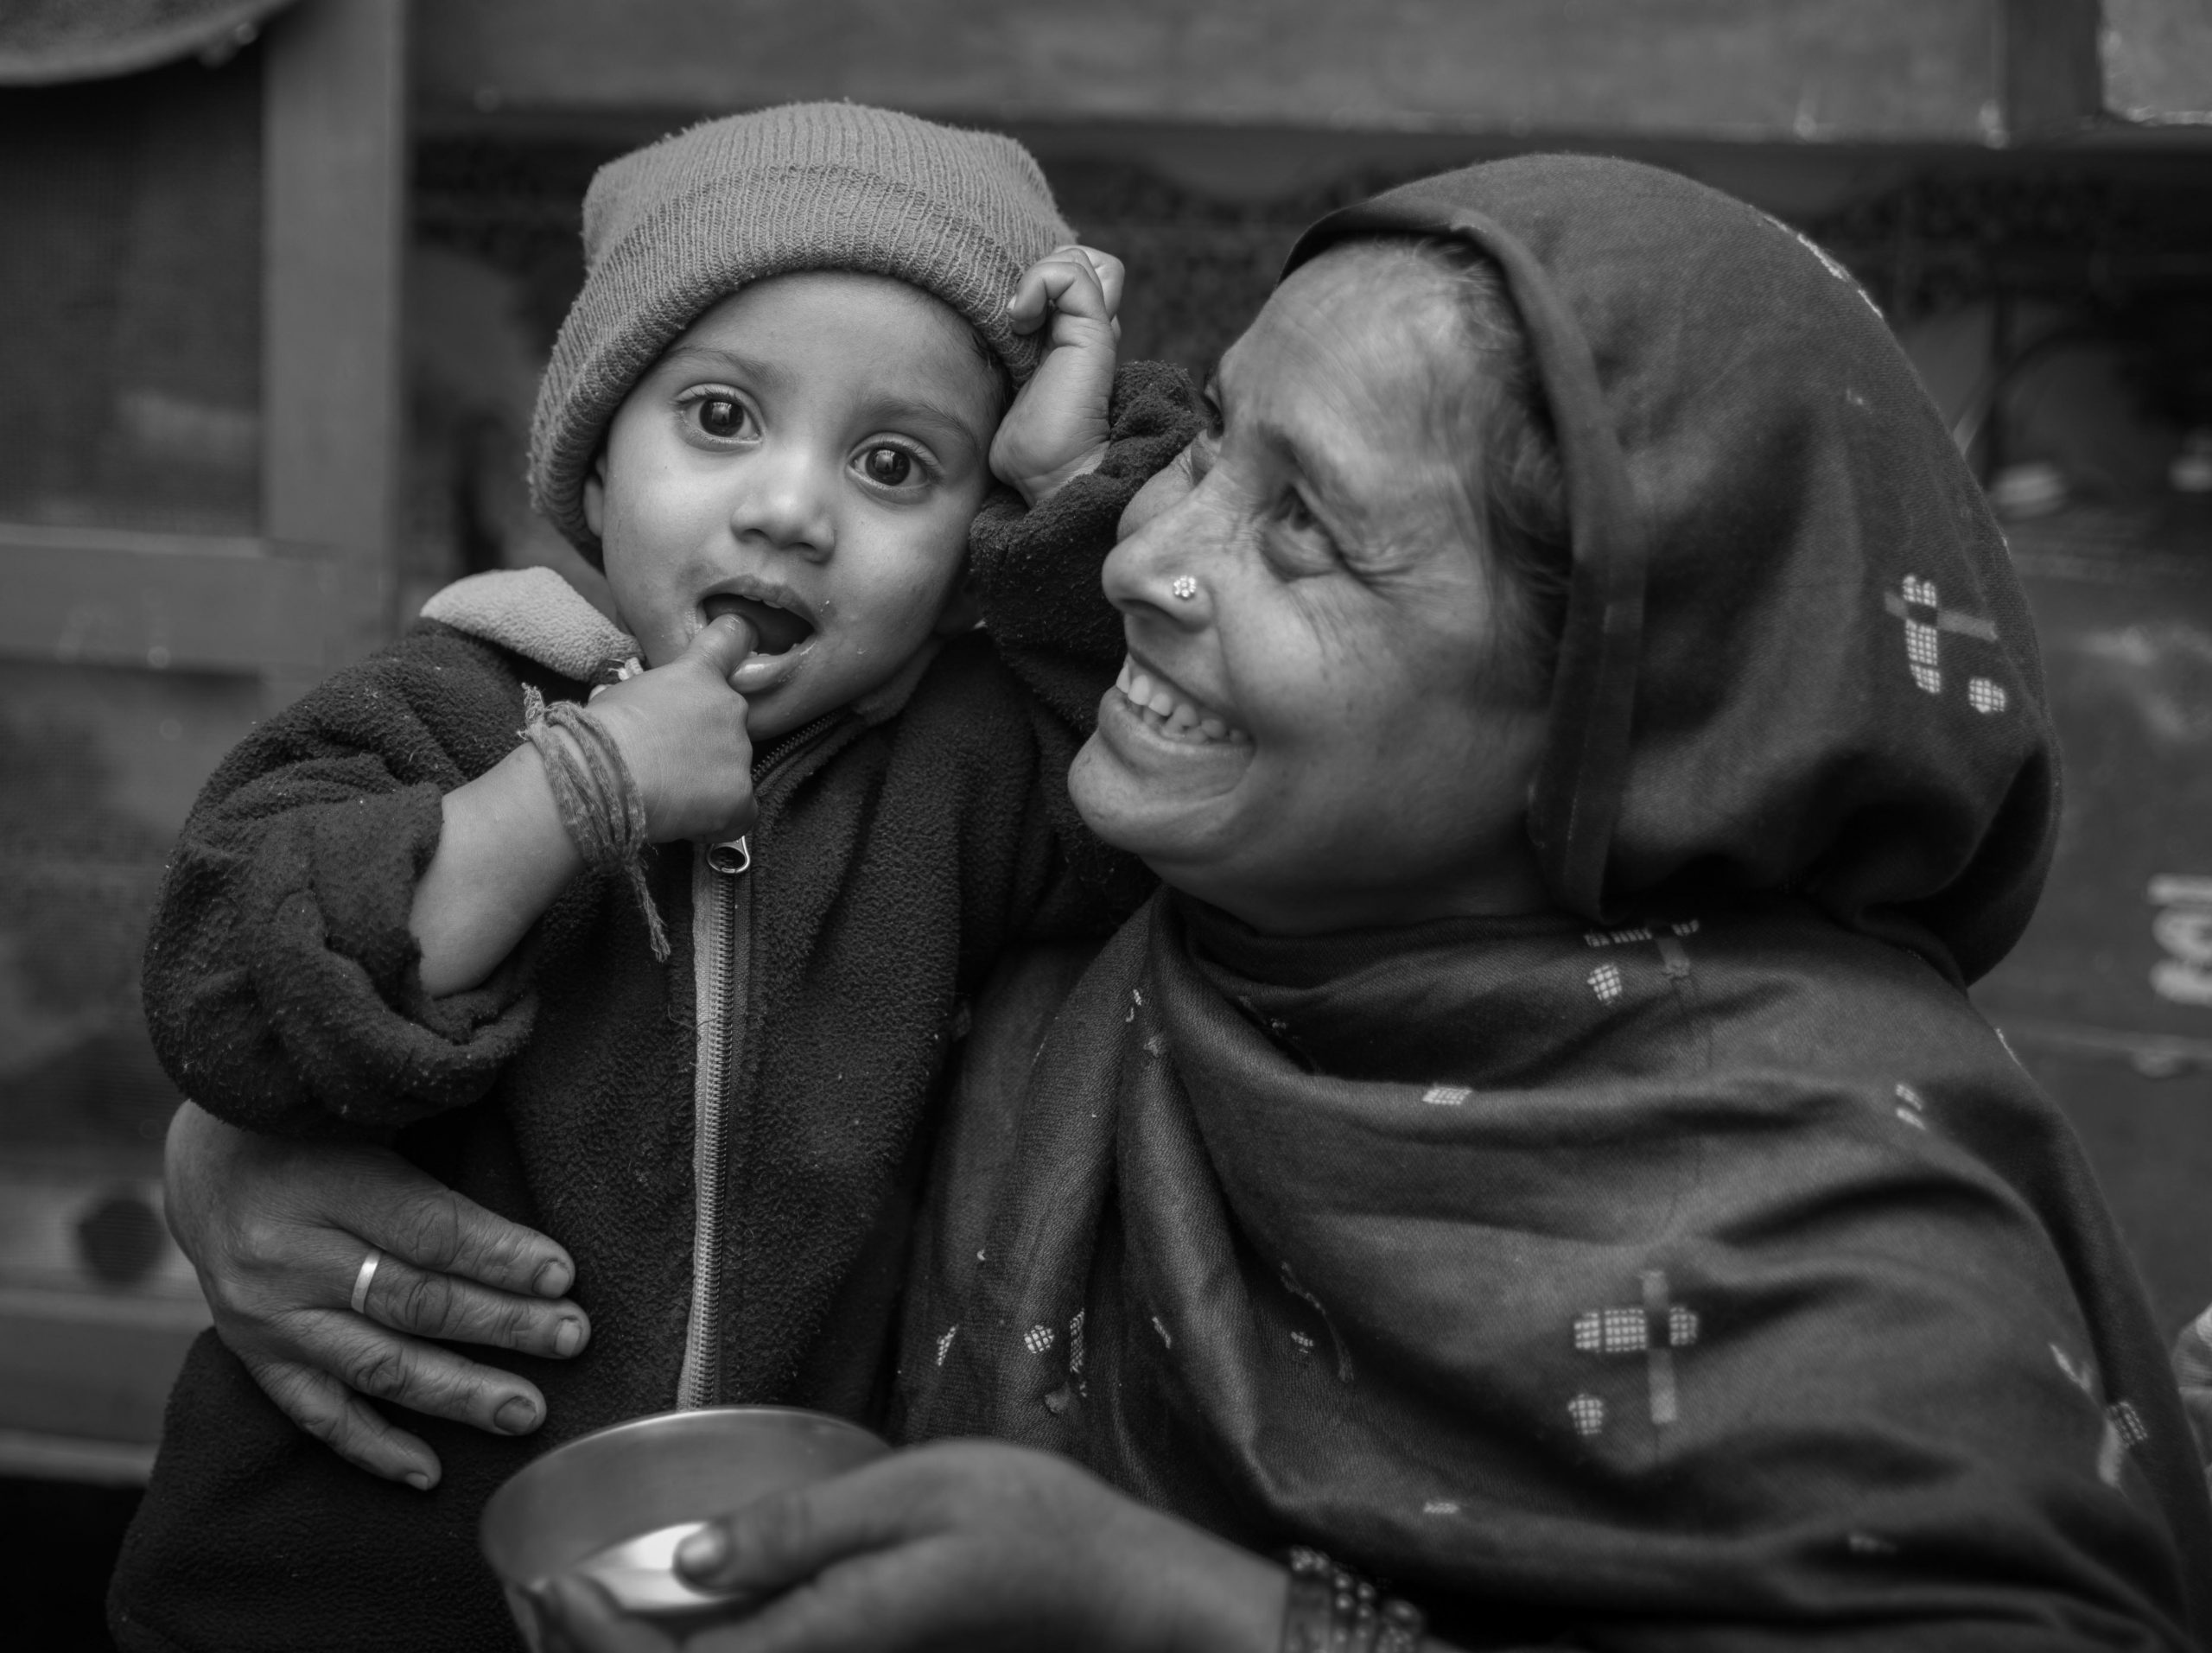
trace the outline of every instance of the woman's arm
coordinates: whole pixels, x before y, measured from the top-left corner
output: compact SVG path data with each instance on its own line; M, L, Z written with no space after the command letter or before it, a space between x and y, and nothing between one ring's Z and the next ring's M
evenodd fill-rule
M173 1118L167 1143L165 1207L170 1230L197 1271L219 1335L288 1418L363 1470L427 1491L441 1475L437 1457L418 1437L390 1425L367 1403L372 1397L505 1435L529 1433L543 1420L544 1400L532 1383L424 1340L474 1342L550 1358L570 1357L589 1340L589 1319L566 1295L575 1270L565 1249L544 1236L498 1217L438 1183L391 1151L375 1147L285 1141L234 1128L188 1102ZM350 1301L371 1248L382 1253L359 1311Z
M1003 913L1007 928L984 950L1014 939L1102 935L1149 894L1154 881L1133 858L1106 848L1083 823L1066 792L1068 766L1095 726L1097 709L1124 657L1121 617L1103 596L1100 571L1129 502L1185 446L1196 427L1193 397L1179 368L1136 362L1113 375L1108 444L1096 466L1029 507L1005 494L986 503L970 533L970 573L988 636L1020 687L1021 763L1030 776L1019 814L1010 818L1002 809L971 812L966 818L995 842L1008 818L1020 819L1026 842L1014 860L1023 871L1008 900L969 909Z
M1125 653L1122 618L1103 594L1100 569L1116 541L1123 512L1146 484L1189 444L1199 425L1197 399L1181 369L1163 363L1134 362L1113 372L1104 414L1108 441L1094 467L1031 505L1003 494L987 501L970 531L970 572L988 633L1011 668L1080 739L1093 728L1098 699L1109 686ZM1020 406L1008 415L1009 424L1023 416Z
M2212 1307L2209 1307L2177 1334L2171 1354L2174 1374L2200 1455L2206 1466L2208 1482L2212 1482Z

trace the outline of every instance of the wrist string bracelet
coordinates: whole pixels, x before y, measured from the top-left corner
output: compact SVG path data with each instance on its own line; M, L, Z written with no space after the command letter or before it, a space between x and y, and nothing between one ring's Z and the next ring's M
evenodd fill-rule
M547 702L535 687L524 685L525 727L518 733L540 753L561 821L590 871L626 877L637 902L655 962L665 963L671 953L665 929L645 881L643 855L648 842L645 811L639 786L613 738L586 708L569 701Z
M1281 1653L1418 1653L1426 1631L1425 1617L1415 1606L1398 1599L1380 1599L1376 1587L1315 1549L1298 1545L1288 1552L1289 1580Z

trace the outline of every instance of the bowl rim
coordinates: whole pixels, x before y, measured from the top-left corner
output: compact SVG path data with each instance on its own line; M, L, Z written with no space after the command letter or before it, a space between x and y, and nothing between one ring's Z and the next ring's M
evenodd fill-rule
M732 1404L669 1410L621 1421L577 1437L537 1456L507 1477L485 1502L477 1521L478 1550L497 1577L505 1580L508 1574L494 1560L492 1529L500 1510L523 1494L513 1491L543 1465L587 1446L598 1446L625 1434L658 1433L682 1421L737 1416L751 1421L795 1420L849 1436L887 1453L893 1450L889 1442L863 1426L832 1414L798 1406Z

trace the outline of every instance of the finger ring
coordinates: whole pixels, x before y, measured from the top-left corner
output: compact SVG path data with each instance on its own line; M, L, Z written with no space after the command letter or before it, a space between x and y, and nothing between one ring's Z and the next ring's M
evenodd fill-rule
M372 1247L359 1267L351 1295L351 1309L357 1313L365 1313L368 1294L383 1255L378 1249Z
M1170 588L1173 596L1180 601L1190 601L1197 596L1198 587L1194 577L1185 575L1177 577L1172 583Z

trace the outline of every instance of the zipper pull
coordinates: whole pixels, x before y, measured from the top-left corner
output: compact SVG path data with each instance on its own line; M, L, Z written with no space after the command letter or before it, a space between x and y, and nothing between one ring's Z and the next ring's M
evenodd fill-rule
M737 838L712 845L706 850L706 860L710 868L717 873L733 876L746 874L750 868L753 859L747 836L741 836Z

